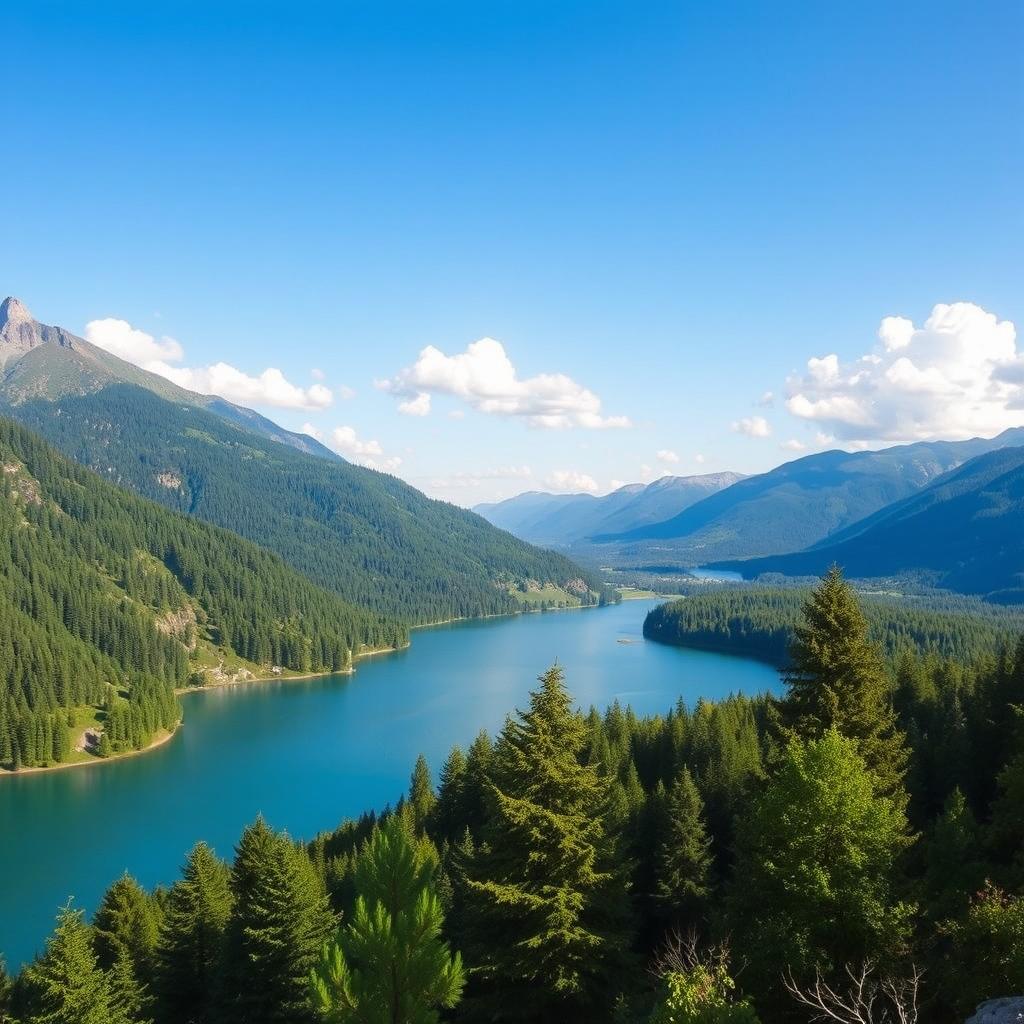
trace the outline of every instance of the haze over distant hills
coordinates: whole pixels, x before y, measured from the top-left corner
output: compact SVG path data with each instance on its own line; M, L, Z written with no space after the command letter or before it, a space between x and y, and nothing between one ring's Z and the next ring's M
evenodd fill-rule
M821 575L833 563L841 565L848 576L880 577L912 572L926 573L932 582L944 587L1005 602L1024 603L1024 447L1007 447L980 454L914 494L883 509L805 551L773 557L723 563L722 567L738 570L748 579L769 571L791 575Z
M1015 428L991 439L921 442L881 450L850 453L833 450L796 459L763 474L748 477L691 506L670 519L631 530L593 536L591 550L595 558L621 565L664 564L695 566L728 559L781 554L804 549L879 510L914 493L974 456L1004 447L1024 444L1024 428Z
M557 494L535 491L527 492L501 502L476 505L473 510L495 525L533 543L557 547L569 546L594 534L636 529L668 518L712 494L742 479L743 474L724 472L686 477L665 476L649 484L629 484L601 497L585 493Z
M469 511L429 498L396 478L347 463L309 437L285 431L257 413L216 398L195 394L122 360L60 328L37 323L18 300L10 298L0 306L0 410L35 431L83 465L166 506L232 530L273 551L314 582L364 608L411 623L518 610L525 604L597 602L601 584L562 555L540 550L497 529Z

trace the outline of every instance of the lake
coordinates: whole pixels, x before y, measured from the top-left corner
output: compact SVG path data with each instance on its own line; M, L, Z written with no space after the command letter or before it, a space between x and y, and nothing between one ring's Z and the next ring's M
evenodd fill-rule
M404 792L417 754L425 753L435 775L453 743L468 745L480 729L499 730L507 713L523 704L538 675L557 660L579 705L603 708L616 699L642 715L667 711L681 696L685 702L779 689L776 671L753 660L644 642L641 631L644 615L657 601L641 600L606 608L474 621L415 631L410 649L359 662L355 675L257 683L187 694L183 699L185 724L170 742L142 756L88 767L0 779L0 952L13 970L41 949L58 907L70 897L90 914L107 886L126 869L147 887L174 882L187 851L201 838L229 859L242 828L261 812L272 825L306 839L363 810L391 804Z

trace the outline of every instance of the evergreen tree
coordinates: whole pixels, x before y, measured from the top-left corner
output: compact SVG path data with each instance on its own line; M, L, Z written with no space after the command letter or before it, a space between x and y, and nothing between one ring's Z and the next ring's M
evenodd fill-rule
M869 640L866 621L855 596L835 565L812 593L803 610L803 621L796 626L790 650L790 668L786 675L787 693L781 704L782 725L791 734L804 739L819 738L830 728L855 741L859 754L877 780L879 791L890 796L901 794L908 757L902 734L897 729L883 660L877 647Z
M238 846L231 881L234 904L227 931L227 953L224 1013L228 1020L242 1024L297 1024L314 1019L308 991L308 977L335 922L329 907L323 880L318 876L307 854L293 843L286 834L274 834L261 819L245 830Z
M115 962L106 973L108 984L110 1011L110 1024L152 1024L152 1019L149 1013L151 1002L147 988L139 980L137 969L126 946L120 946L117 950Z
M411 811L413 823L417 833L422 833L433 812L437 800L431 780L429 768L425 758L421 753L417 759L410 783L409 804Z
M454 746L442 767L438 794L429 825L429 832L440 842L456 843L469 823L466 803L467 761L460 747Z
M108 981L98 963L92 944L90 930L84 921L82 912L72 910L69 905L60 910L55 931L48 941L43 956L26 967L22 976L26 993L27 1012L25 1024L110 1024L111 1012Z
M190 853L183 870L183 877L170 890L156 950L154 987L162 1020L191 1024L208 1024L213 1019L215 998L221 983L220 973L225 933L232 906L229 868L203 843L199 843Z
M984 880L985 866L981 858L977 825L962 792L957 787L947 800L943 812L936 821L925 847L925 872L924 881L929 914L935 920L960 916L967 909L971 896L979 890Z
M159 911L152 900L131 876L126 873L107 890L93 918L94 943L100 965L105 971L112 968L122 950L126 951L133 967L143 981L148 980L148 972L159 931Z
M361 851L355 873L357 896L352 919L324 949L320 962L311 975L312 1000L327 1021L337 1024L393 1024L434 1024L439 1020L438 1009L456 1006L465 983L459 954L452 956L441 934L443 919L440 901L431 883L438 857L427 840L415 840L397 814L379 828Z
M666 804L665 832L656 852L656 896L669 920L677 926L692 926L704 911L710 891L709 877L712 865L711 844L704 822L702 800L688 768L684 766L669 792Z
M0 957L0 1024L13 1024L12 1011L12 1003L13 985L4 960Z
M472 965L478 985L474 1000L477 1013L490 1020L599 1020L610 1012L629 940L623 872L613 838L607 833L602 815L608 785L592 765L581 764L587 740L585 720L573 712L561 669L556 665L541 677L540 687L531 694L529 710L508 721L494 750L489 813L482 844L468 866L467 913L472 944Z
M879 795L854 743L831 728L819 739L790 742L774 779L754 802L738 828L736 860L728 906L733 935L750 962L750 979L763 992L777 992L782 969L791 969L799 980L817 967L828 975L848 963L897 955L904 945L911 908L896 902L893 886L897 859L909 842L905 813L891 798Z

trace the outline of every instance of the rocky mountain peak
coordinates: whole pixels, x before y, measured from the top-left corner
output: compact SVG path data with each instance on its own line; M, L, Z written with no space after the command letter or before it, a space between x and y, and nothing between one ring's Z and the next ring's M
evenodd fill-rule
M24 323L33 323L34 319L26 306L16 297L8 296L0 305L0 329L13 325Z

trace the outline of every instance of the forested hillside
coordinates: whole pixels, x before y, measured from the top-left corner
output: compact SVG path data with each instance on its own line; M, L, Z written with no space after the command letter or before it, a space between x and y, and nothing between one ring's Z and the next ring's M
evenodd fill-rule
M661 642L758 658L776 666L785 666L792 639L811 589L805 587L736 586L705 590L655 607L645 616L644 637ZM904 654L955 659L971 663L991 652L1013 644L1024 631L1024 612L983 603L974 598L935 594L908 596L872 593L859 594L871 637L893 660Z
M21 427L0 417L0 766L17 767L57 763L75 756L74 743L86 725L95 727L104 752L142 748L157 731L171 729L180 716L173 690L222 652L269 670L272 665L299 671L343 670L361 649L394 646L406 640L407 628L378 614L355 608L292 571L279 558L226 531L171 512L112 485L76 465Z
M73 907L63 909L48 947L11 985L0 976L0 1011L26 1023L120 1024L245 1021L249 1024L422 1021L600 1024L797 1024L826 1019L846 1024L961 1024L981 1000L1024 991L1024 734L1012 706L1024 704L1024 644L971 661L903 657L895 665L872 643L854 595L834 572L807 598L794 639L783 698L728 698L641 719L622 707L579 712L558 666L545 673L530 698L493 740L483 732L466 751L453 748L435 785L422 757L399 804L301 844L259 820L245 830L228 865L200 842L171 890L149 894L127 875L113 882L90 924Z
M935 584L965 593L978 594L1003 603L1024 604L1024 447L1011 447L978 456L925 489L853 525L811 549L790 554L723 564L751 578L770 571L791 575L816 575L834 563L842 565L851 577L886 577L910 573L927 576Z
M64 397L55 402L30 400L8 410L11 415L108 479L172 508L234 531L271 550L316 583L361 606L413 623L515 611L524 605L515 595L526 581L554 584L563 592L553 598L568 604L597 602L600 584L563 556L537 549L495 528L471 512L429 498L398 479L363 468L302 453L235 426L204 410L178 405L133 385L114 385L90 394Z

